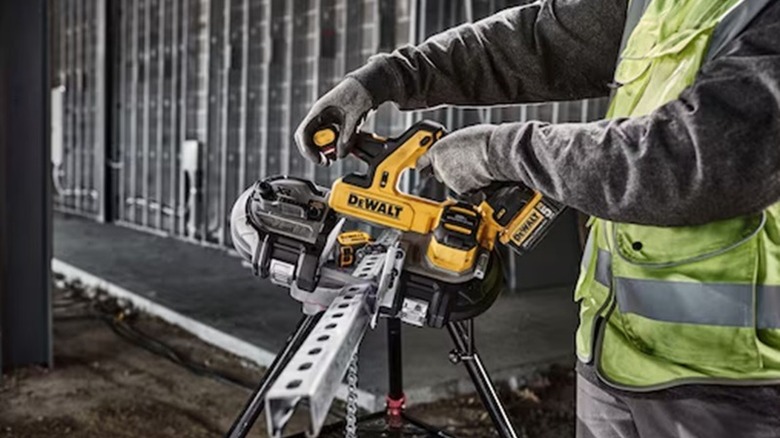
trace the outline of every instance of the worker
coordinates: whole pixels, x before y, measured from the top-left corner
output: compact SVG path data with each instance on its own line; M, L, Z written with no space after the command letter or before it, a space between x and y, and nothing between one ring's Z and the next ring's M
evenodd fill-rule
M780 90L780 2L765 0L541 0L505 10L476 23L457 26L418 45L375 56L317 101L295 134L302 153L319 164L329 164L307 138L319 121L335 119L339 125L338 158L348 154L350 138L367 112L388 101L407 111L445 105L504 105L612 96L606 119L597 122L554 124L535 122L476 125L457 130L440 139L416 165L428 169L455 193L475 192L495 181L518 181L593 217L575 295L580 307L580 324L576 335L577 373L577 436L605 438L661 437L751 438L780 437Z

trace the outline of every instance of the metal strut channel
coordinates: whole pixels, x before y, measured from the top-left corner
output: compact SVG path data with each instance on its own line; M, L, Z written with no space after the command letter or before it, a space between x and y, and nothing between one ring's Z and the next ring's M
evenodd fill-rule
M384 267L387 253L364 256L352 275L367 282L345 286L323 314L320 320L276 380L266 396L266 416L269 436L281 438L284 427L299 406L308 410L308 433L312 436L319 434L335 396L364 334L369 327L372 313L367 301L375 294L377 286L376 280Z

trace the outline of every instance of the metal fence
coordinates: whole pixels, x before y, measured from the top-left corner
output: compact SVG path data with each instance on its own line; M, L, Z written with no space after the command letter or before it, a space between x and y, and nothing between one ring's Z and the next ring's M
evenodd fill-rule
M251 181L272 174L289 174L312 178L322 185L355 168L357 164L346 160L328 169L316 167L298 155L291 134L312 103L348 72L362 65L372 54L415 42L461 22L476 20L498 10L525 2L505 0L52 0L54 100L53 104L54 140L56 209L208 244L229 245L228 219L231 203ZM477 122L544 120L556 122L593 120L604 114L604 101L579 102L477 109L444 109L403 114L390 105L382 106L367 127L385 135L397 134L416 119L436 119L452 129Z
M54 205L57 210L100 218L104 217L104 169L106 145L106 71L104 67L106 62L105 2L90 0L59 0L51 2L50 26L52 30L50 44L51 74L53 87L51 91L52 113L52 178L55 192Z

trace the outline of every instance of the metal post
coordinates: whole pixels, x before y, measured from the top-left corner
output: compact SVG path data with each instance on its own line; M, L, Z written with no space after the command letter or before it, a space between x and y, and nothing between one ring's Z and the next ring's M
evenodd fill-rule
M154 227L157 231L162 231L163 225L163 210L165 204L163 198L163 134L165 129L168 129L166 124L164 124L165 83L164 67L165 69L165 34L166 0L158 0L157 23L158 34L156 52L157 69L156 110L156 139L155 166L154 170L155 192L154 198L157 204ZM151 200L147 200L147 208L153 205ZM150 28L150 36L152 32Z
M401 320L398 318L387 318L387 325L388 359L389 381L389 386L388 397L393 400L403 400L404 396L403 387L403 373Z
M138 101L139 60L140 56L139 42L140 12L139 2L143 0L131 0L132 18L131 35L132 47L131 54L132 66L130 82L130 112L130 137L129 151L125 155L129 161L124 163L123 170L124 174L129 164L130 173L129 178L129 191L125 194L134 201L138 195L137 191L138 145L138 112L139 108ZM137 205L133 203L129 205L129 213L127 220L131 222L136 222L137 218ZM127 198L120 199L120 203L127 203ZM125 176L126 181L129 177Z
M176 234L179 217L183 215L183 210L179 208L179 201L177 201L177 192L178 172L177 159L180 149L180 142L184 139L179 134L179 117L185 117L179 113L179 100L181 96L179 86L179 75L184 76L185 72L179 70L180 36L180 6L181 0L172 0L172 28L171 32L172 38L170 50L171 61L170 88L170 126L166 127L170 133L167 147L169 151L169 203L172 213L169 223L169 231L172 235Z
M284 106L283 127L281 130L282 136L280 143L280 158L282 174L286 175L290 174L290 165L291 158L290 149L291 145L289 139L290 128L292 121L293 81L293 54L294 46L293 42L294 34L294 20L295 2L289 0L285 5L284 21L286 25L285 32L286 45L284 77L283 81L284 85L283 92Z
M44 0L5 0L0 3L0 114L0 219L0 345L0 365L6 369L31 364L52 365L50 288L51 237L49 115L48 107L49 83L47 60L47 14L48 2Z
M218 124L220 133L219 142L219 188L217 228L218 232L217 241L221 247L225 245L226 237L229 232L226 225L227 221L227 173L228 139L228 120L230 84L231 56L230 32L231 26L231 0L223 0L222 54L221 74L219 107L220 119Z
M448 330L455 346L452 356L455 362L462 362L467 370L484 405L501 438L517 438L517 434L514 429L489 375L474 345L473 320L469 320L465 329L461 322L452 322L447 325Z
M180 90L176 104L178 106L179 120L178 130L179 134L176 150L181 152L183 143L187 138L187 124L188 110L187 106L188 88L189 50L189 29L190 11L189 4L190 0L180 0L182 3L181 24L181 47L176 49L181 52L181 83L179 84ZM183 236L187 235L186 228L185 214L187 206L187 194L184 188L183 179L179 179L178 187L179 193L178 202L175 209L182 212L178 218L178 231L179 235ZM191 211L188 213L193 216L194 212ZM190 235L189 238L195 237Z
M96 93L94 115L94 130L95 152L93 161L94 177L94 188L97 192L96 207L96 216L98 221L105 222L109 219L113 189L108 164L112 159L113 142L117 140L112 134L111 127L113 123L115 111L112 103L115 90L110 79L113 74L115 38L117 38L115 14L117 7L105 0L96 0L96 19L97 23L96 36L97 45L95 56L96 77L95 82Z
M120 48L118 52L116 69L118 70L119 84L119 99L121 103L119 110L119 148L113 157L112 174L116 174L115 183L115 189L117 193L117 203L116 208L112 219L127 220L124 199L127 174L126 168L127 160L125 159L129 145L128 136L129 125L128 118L132 109L129 105L128 86L128 73L127 62L129 51L127 34L130 27L128 19L130 13L129 2L124 2L117 7L121 10L117 30L120 35Z
M239 144L238 149L238 158L239 162L238 177L238 194L247 187L246 178L246 168L248 120L248 87L249 65L249 54L250 0L242 0L242 6L243 11L241 28L242 30L241 74L240 79L240 92L239 96L240 104L240 115L238 139ZM236 193L231 193L231 196L236 196Z
M143 201L140 206L142 209L142 225L146 228L149 224L149 214L150 192L149 182L150 162L150 137L151 85L152 79L151 72L152 68L151 49L151 44L152 0L146 0L144 3L144 47L143 51L144 73L143 79L144 83L143 90L143 111L142 148L143 152L142 163L142 179L141 184ZM135 203L138 199L136 196Z
M86 77L84 70L84 58L85 46L83 34L85 25L83 0L75 0L75 13L74 20L71 24L74 34L74 49L75 56L74 61L74 84L73 91L75 98L75 103L72 109L74 116L73 142L71 152L74 162L72 174L67 176L72 183L73 206L79 212L83 212L82 181L82 173L81 168L85 144L83 127L85 123L84 119L85 109L84 88Z
M262 109L260 120L258 122L260 126L260 154L259 171L258 178L264 178L269 176L267 155L268 157L269 122L269 103L270 73L271 51L273 46L273 42L271 34L272 20L272 7L271 0L263 0L263 29L262 40L265 47L263 51L262 69L263 73L260 106Z

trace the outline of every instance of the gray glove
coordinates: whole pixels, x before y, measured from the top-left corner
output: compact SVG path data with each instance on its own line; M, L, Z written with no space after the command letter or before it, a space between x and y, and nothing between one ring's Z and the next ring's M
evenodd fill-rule
M488 186L495 178L490 170L488 154L489 150L489 140L495 128L495 125L476 125L458 130L446 135L436 142L427 153L420 157L416 165L418 172L424 173L432 171L436 179L458 194L468 193Z
M364 117L372 107L372 98L368 91L355 79L348 77L319 99L313 106L296 130L294 137L296 143L303 156L318 164L326 166L337 158L344 158L349 152L349 148L352 139ZM330 154L325 154L323 149L314 144L313 137L316 132L327 127L334 128L337 134L334 156Z

